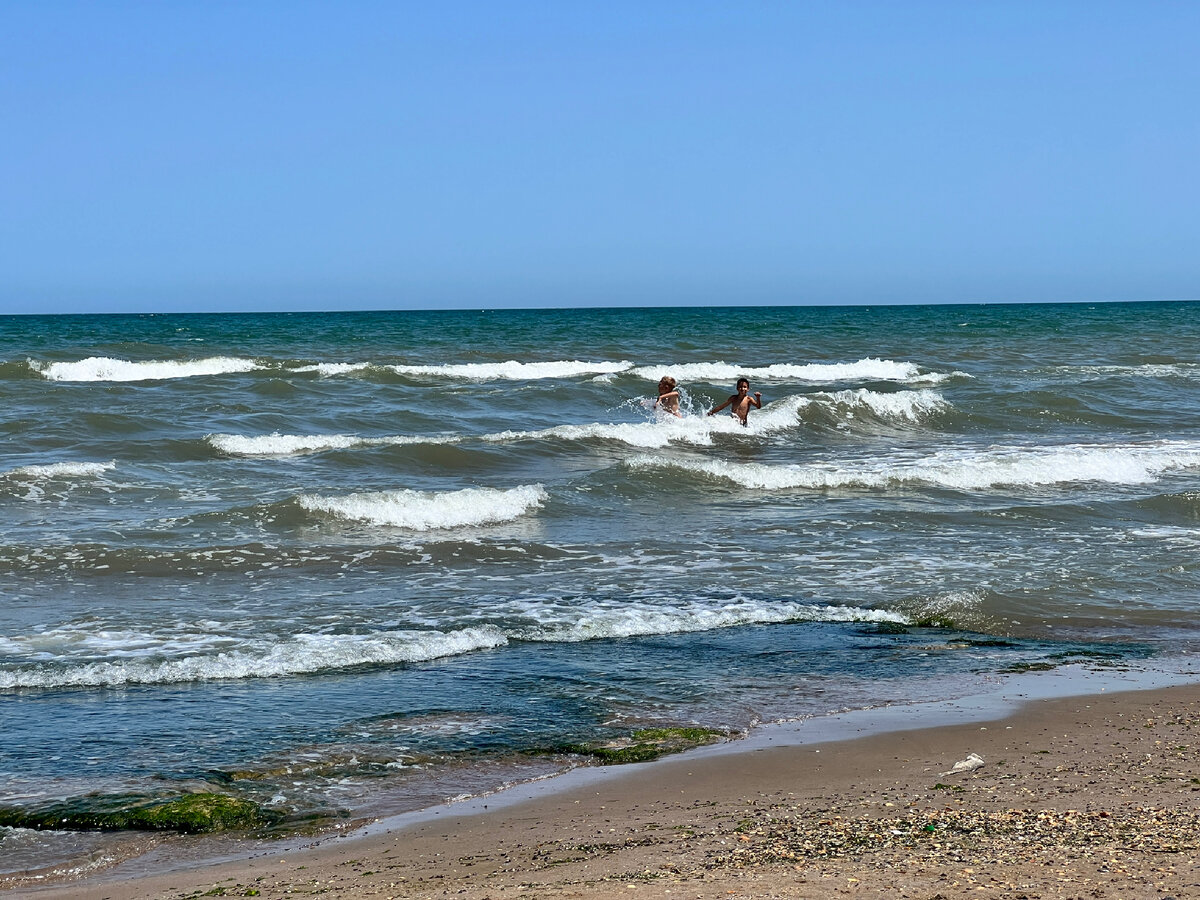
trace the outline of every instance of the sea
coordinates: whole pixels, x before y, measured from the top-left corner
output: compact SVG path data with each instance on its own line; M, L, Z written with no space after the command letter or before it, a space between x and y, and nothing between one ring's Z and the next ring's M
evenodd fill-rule
M1061 673L1191 669L1200 638L1200 303L588 309L0 317L0 810L90 809L196 792L226 793L273 812L284 831L417 810L596 763L577 748L630 739L642 729L699 727L734 741L756 730L852 710L927 703L1002 689L1007 679ZM34 878L103 866L136 850L138 834L0 827L0 876ZM721 410L741 376L762 396L745 425ZM678 379L681 417L653 408L662 376Z

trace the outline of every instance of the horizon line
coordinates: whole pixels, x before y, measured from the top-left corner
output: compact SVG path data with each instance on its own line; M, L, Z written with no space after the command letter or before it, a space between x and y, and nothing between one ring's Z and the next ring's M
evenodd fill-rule
M987 306L1044 306L1092 304L1123 305L1200 302L1200 297L1129 300L1109 299L1021 300L988 301L956 300L909 302L779 303L733 304L723 303L667 304L625 304L609 306L560 306L546 305L479 307L472 305L435 307L431 306L350 308L198 310L54 312L0 312L0 318L66 316L158 316L247 315L302 315L483 312L596 311L615 311L673 309L767 309L794 308L817 309L896 307L909 308Z

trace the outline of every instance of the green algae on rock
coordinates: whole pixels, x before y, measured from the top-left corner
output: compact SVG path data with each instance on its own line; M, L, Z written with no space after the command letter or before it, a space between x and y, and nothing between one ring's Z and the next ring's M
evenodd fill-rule
M282 818L280 814L267 810L250 801L219 793L197 792L162 798L148 798L138 795L95 795L32 810L0 806L0 825L43 830L140 830L200 833L251 828L274 824Z
M661 756L712 743L724 737L724 733L714 729L695 727L665 727L641 729L624 738L603 743L573 744L561 745L556 751L592 757L602 765L611 765L652 760Z

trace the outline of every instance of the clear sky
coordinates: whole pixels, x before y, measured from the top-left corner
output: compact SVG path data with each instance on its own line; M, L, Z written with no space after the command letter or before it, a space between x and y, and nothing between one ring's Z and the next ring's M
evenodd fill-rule
M368 2L0 0L0 313L615 305L1083 301L1200 298L1200 2L912 2L670 2L607 0Z

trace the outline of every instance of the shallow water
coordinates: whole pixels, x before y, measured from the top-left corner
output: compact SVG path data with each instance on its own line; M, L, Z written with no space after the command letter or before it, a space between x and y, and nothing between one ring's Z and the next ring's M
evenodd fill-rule
M32 806L104 791L146 795L217 786L290 814L405 808L553 770L565 761L526 751L624 734L641 725L693 723L740 732L757 722L976 692L1002 672L1089 659L1094 666L1137 666L1194 648L1200 513L1200 366L1195 304L40 317L0 318L0 573L0 805ZM741 374L764 396L747 425L702 413L727 397ZM661 374L680 379L685 417L665 418L648 408ZM28 834L0 831L0 844L26 848Z

